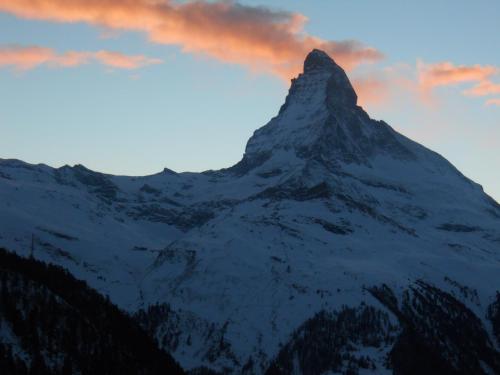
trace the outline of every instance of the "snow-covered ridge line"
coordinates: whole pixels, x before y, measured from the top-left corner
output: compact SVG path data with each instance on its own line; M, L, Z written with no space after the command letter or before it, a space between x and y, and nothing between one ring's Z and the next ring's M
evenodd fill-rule
M82 166L54 168L9 160L0 160L0 245L27 256L33 250L35 257L62 265L131 312L156 304L167 304L173 312L156 333L171 332L174 321L184 328L175 345L167 340L177 359L188 369L203 365L220 371L226 368L238 374L251 359L251 373L262 374L299 326L319 312L341 311L343 305L355 308L363 303L388 311L366 288L386 284L398 299L419 279L455 296L479 318L494 342L486 311L493 301L500 284L500 205L484 193L481 186L465 177L443 157L394 131L386 122L372 120L359 105L345 72L322 51L314 51L306 58L304 72L295 80L279 113L249 139L243 159L231 168L200 173L176 173L169 170L144 177L116 176L94 172ZM212 345L222 342L223 351ZM470 291L465 298L461 291Z

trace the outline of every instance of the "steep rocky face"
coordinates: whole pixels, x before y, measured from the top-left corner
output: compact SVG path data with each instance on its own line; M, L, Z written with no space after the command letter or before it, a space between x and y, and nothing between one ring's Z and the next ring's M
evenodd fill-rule
M304 72L293 81L288 96L278 115L251 136L241 162L227 169L197 173L177 173L167 170L155 175L142 177L111 176L91 171L80 166L55 169L9 160L0 161L0 244L27 255L34 235L34 256L63 265L129 311L136 312L142 323L187 369L204 368L229 373L263 374L303 324L318 315L337 322L344 308L356 309L362 304L388 315L398 332L405 332L402 318L368 291L368 287L387 284L397 301L404 301L405 295L419 279L464 304L460 310L479 334L476 348L494 348L494 338L498 334L496 305L492 305L500 283L500 206L441 156L399 134L383 121L372 120L357 103L356 95L344 71L325 52L313 51L305 58ZM357 353L372 352L367 363L364 353L361 365L374 364L378 369L365 368L374 373L392 373L391 366L409 348L422 348L422 354L430 351L409 335L394 339L382 352L365 345L363 337L353 336L337 354L360 358L351 347L358 344ZM443 361L461 354L460 336L450 336L450 351L444 351ZM336 340L336 333L331 331L318 346L318 353L328 352L330 339ZM349 363L336 361L325 363L325 368L349 370ZM417 300L430 312L439 298L428 297ZM440 319L454 319L458 313L453 308L439 314ZM495 368L494 354L482 360L487 367ZM429 326L418 334L427 339L436 327ZM482 364L470 360L461 364L477 370ZM356 327L363 320L346 318L350 327ZM414 311L410 317L424 324ZM342 316L358 316L359 311Z

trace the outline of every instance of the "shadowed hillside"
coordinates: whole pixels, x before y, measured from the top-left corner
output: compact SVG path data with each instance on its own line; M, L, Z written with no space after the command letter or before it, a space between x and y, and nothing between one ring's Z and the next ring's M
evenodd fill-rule
M107 299L88 287L84 281L77 280L61 267L46 264L36 260L23 258L0 248L0 333L0 373L5 375L10 374L134 374L183 374L182 370L170 355L160 350L152 339L136 325L133 319L120 310Z

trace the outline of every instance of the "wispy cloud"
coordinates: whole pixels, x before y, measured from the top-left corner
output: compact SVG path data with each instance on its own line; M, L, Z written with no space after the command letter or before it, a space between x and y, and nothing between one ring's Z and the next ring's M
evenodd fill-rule
M452 85L467 82L472 82L483 81L487 79L498 72L498 68L491 66L474 65L470 66L461 65L457 66L449 62L441 62L433 64L427 64L419 60L417 63L418 76L420 85L426 88L431 89L438 86Z
M115 68L124 69L137 69L148 65L159 64L163 62L161 59L154 58L150 58L143 55L125 55L121 53L111 51L102 50L91 53L91 57L105 65Z
M464 94L471 96L485 96L489 95L500 94L500 84L497 84L492 82L488 80L486 80L479 83L473 87L469 89L464 91Z
M492 98L494 99L490 99L486 101L486 105L500 106L500 98Z
M492 78L496 75L500 74L500 68L489 65L455 65L450 62L442 62L431 64L427 64L420 61L417 62L418 82L422 96L428 101L434 88L440 86L448 86L466 83L474 83L476 84L462 93L468 96L486 96L500 93L500 84L493 83ZM485 103L491 104L493 100L489 100Z
M385 103L389 100L390 91L390 85L388 81L383 77L373 74L369 75L355 78L351 81L358 96L358 100L361 105L381 105Z
M417 85L415 81L415 67L405 63L396 63L382 68L379 66L373 66L363 69L358 69L352 73L352 83L358 95L358 98L361 105L369 105L372 109L376 107L385 107L399 101L402 95L414 97L417 90Z
M379 51L355 41L328 41L305 33L303 28L308 19L301 14L243 5L231 0L213 1L203 0L183 2L162 0L0 0L0 10L24 18L68 23L83 22L115 30L143 31L152 42L171 45L178 45L186 52L203 54L224 62L239 64L247 67L254 71L273 73L287 79L297 74L300 70L305 55L313 48L323 49L337 60L343 67L349 70L362 63L380 60L382 55Z
M44 65L51 67L73 67L93 62L98 62L106 66L119 69L136 69L148 65L161 63L161 60L147 57L142 55L126 55L121 53L103 50L95 52L83 51L70 51L60 54L49 48L37 46L0 46L0 67L11 67L17 70L29 70Z
M122 31L134 31L144 33L152 43L180 46L184 52L205 55L222 62L238 64L246 67L255 72L267 72L288 80L300 72L305 55L313 48L319 48L330 54L341 66L350 71L361 64L378 61L383 57L380 51L356 41L334 41L321 39L304 31L307 18L302 14L246 5L230 0L207 1L140 0L0 0L0 10L23 18L65 23L86 23L114 33ZM420 98L430 102L434 88L469 83L472 87L462 92L469 96L486 96L500 93L500 86L491 79L500 72L498 67L487 65L458 65L447 61L430 64L419 61L409 71L372 70L369 74L356 75L353 82L362 104L387 104L396 96L398 91L410 91L413 95L418 91ZM109 51L87 52L74 51L58 54L49 49L34 47L30 49L12 51L0 50L0 65L10 65L20 69L29 69L38 65L58 66L62 67L79 65L93 61L117 68L129 69L160 62L143 56L128 56ZM495 99L489 99L488 104L494 103Z

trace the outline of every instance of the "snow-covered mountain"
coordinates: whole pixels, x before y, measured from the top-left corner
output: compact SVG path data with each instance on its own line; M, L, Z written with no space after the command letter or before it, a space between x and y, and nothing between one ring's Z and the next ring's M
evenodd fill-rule
M167 169L158 174L144 177L113 176L94 172L81 166L56 168L13 160L0 160L0 245L27 256L34 247L34 257L62 265L130 312L137 312L137 318L187 370L202 366L226 373L284 373L329 374L351 371L362 373L410 373L408 352L416 358L414 370L425 363L439 373L500 373L500 299L496 294L500 289L500 205L441 156L394 131L386 122L373 120L357 103L357 97L344 71L325 52L314 50L305 58L304 72L294 79L284 105L273 119L250 137L242 160L231 168L200 173L176 173ZM415 350L427 359L420 362Z

